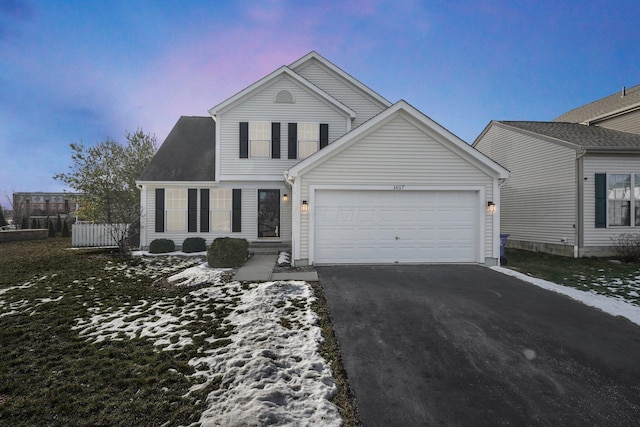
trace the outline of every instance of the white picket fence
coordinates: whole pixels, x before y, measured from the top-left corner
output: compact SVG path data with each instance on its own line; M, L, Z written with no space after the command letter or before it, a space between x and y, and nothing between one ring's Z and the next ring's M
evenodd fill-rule
M72 247L107 247L118 246L117 236L123 236L128 224L99 224L79 222L72 225Z

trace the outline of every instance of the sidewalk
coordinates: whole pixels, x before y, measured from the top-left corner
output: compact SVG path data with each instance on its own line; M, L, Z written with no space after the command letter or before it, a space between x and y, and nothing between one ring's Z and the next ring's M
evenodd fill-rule
M251 281L258 282L262 281L289 280L314 281L318 281L318 277L316 271L298 272L293 271L289 272L272 273L277 260L278 255L274 254L256 254L249 259L243 266L238 269L233 278L238 281Z

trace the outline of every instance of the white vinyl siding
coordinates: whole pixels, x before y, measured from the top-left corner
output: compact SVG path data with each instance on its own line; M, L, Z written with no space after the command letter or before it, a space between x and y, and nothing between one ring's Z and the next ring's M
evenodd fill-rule
M294 71L320 88L356 112L357 116L353 122L354 128L362 124L385 109L386 107L379 102L346 81L332 71L316 60L312 60L300 65Z
M599 173L614 174L640 174L640 158L628 155L603 155L587 154L584 158L584 203L583 207L584 227L584 247L610 247L612 242L611 238L619 235L623 233L633 233L640 232L640 228L632 226L609 226L606 228L595 228L595 174Z
M397 185L407 188L412 186L445 187L463 190L469 187L480 187L484 189L484 196L489 200L493 199L493 178L421 131L401 117L396 117L370 134L355 142L335 156L300 176L300 200L310 200L309 184L316 186L383 186L390 189ZM483 223L477 225L485 231L482 236L485 257L498 257L500 254L493 254L493 216L485 214L484 208L478 215L482 215ZM300 214L300 259L308 259L309 214Z
M258 175L281 176L283 172L299 162L299 159L288 159L288 123L312 122L329 124L329 144L347 132L348 115L323 100L319 99L317 95L300 86L289 77L283 76L243 101L220 113L217 122L220 129L220 171L219 180L225 180L228 176L238 177L246 176L246 181L253 180ZM261 121L270 123L275 122L280 123L280 151L281 159L263 158L239 159L239 122ZM296 100L294 104L274 103L275 95L282 90L287 90L291 92Z
M570 148L507 129L494 124L474 147L510 171L512 176L501 187L501 207L500 211L501 231L510 234L509 239L526 242L562 244L561 239L566 239L567 246L576 244L574 225L576 221L576 151Z
M147 214L143 216L144 223L140 224L143 228L141 245L146 248L153 239L170 239L179 247L187 237L204 237L208 246L216 237L227 237L244 238L251 242L257 240L257 189L280 189L281 194L291 195L291 190L285 187L283 181L275 181L271 182L228 182L215 187L195 186L191 183L186 183L182 189L186 193L188 188L198 188L197 218L198 230L200 230L201 201L200 196L200 189L210 189L210 211L212 216L217 207L225 207L232 199L232 189L241 189L242 198L241 211L242 232L220 231L214 230L213 220L209 232L187 233L186 228L186 206L184 210L185 226L183 231L166 232L155 232L154 216L155 206L155 188L164 188L166 197L166 189L176 187L176 183L159 183L154 186L146 186L141 193L143 197L143 209ZM280 234L282 242L291 242L291 197L287 201L281 200ZM224 209L220 209L220 220L226 219L230 212L223 214ZM215 196L217 199L214 205L214 192L223 191Z

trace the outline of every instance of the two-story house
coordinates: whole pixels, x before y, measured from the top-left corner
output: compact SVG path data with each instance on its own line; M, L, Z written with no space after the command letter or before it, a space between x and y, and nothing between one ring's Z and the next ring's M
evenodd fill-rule
M499 182L509 176L507 171L404 101L393 104L318 54L313 51L288 66L280 68L209 110L209 117L181 117L139 179L143 209L141 221L141 247L147 247L154 238L171 239L179 246L186 237L201 236L209 242L223 236L246 238L249 242L280 242L291 245L294 264L317 263L469 262L496 264L499 257Z
M502 232L510 234L509 246L576 257L591 256L610 256L618 235L640 233L640 84L568 111L550 122L514 121L491 121L472 145L510 170L512 175L502 188L502 205L501 216Z

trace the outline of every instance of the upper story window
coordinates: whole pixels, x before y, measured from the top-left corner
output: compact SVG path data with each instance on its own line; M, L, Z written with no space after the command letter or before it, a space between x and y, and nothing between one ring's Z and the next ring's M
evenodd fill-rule
M249 122L249 152L251 158L271 158L271 122Z
M300 122L297 127L298 135L298 158L301 159L308 157L318 151L319 147L319 123L304 122Z

